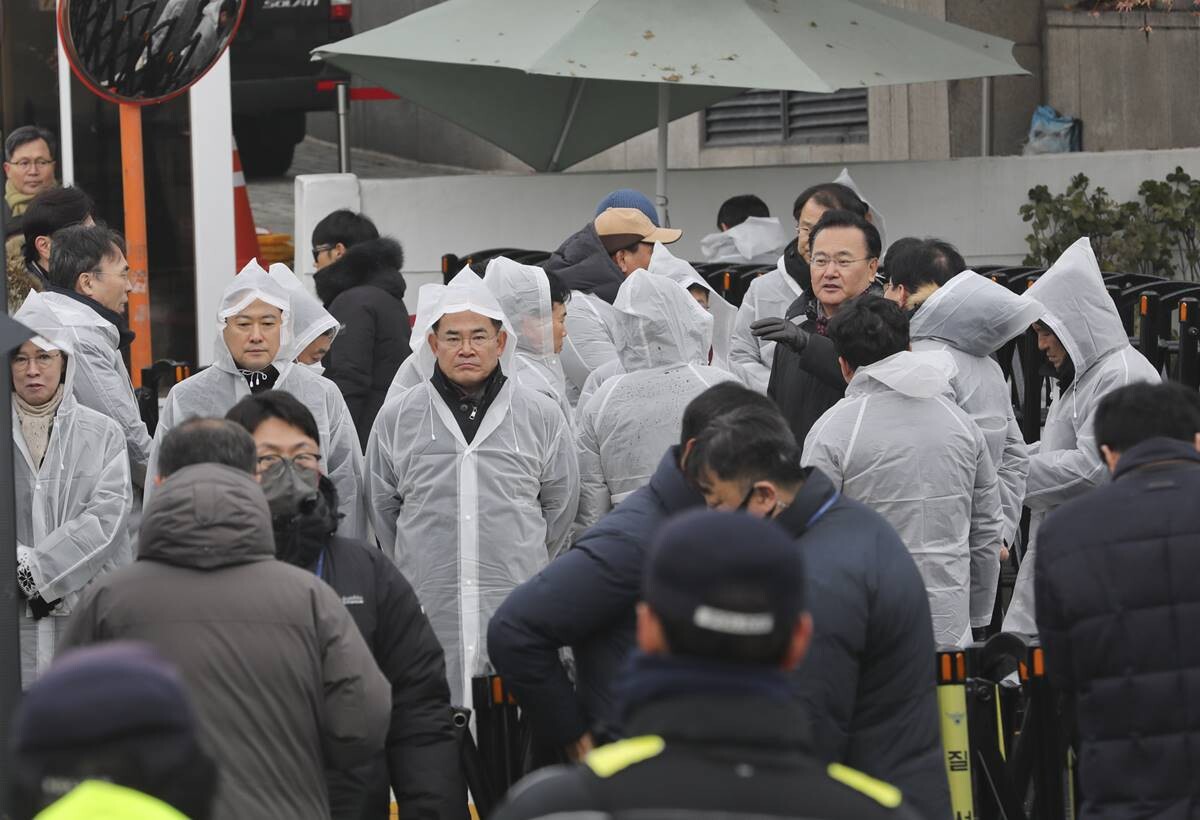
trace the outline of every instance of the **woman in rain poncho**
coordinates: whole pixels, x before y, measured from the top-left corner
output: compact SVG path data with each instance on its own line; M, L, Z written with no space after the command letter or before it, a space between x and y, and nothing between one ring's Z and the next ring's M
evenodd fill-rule
M496 298L504 314L516 327L517 337L512 376L521 384L544 394L553 399L563 411L565 420L571 421L574 414L568 399L565 377L556 351L554 309L547 274L539 267L524 265L504 257L498 257L488 262L483 281Z
M1046 341L1055 340L1067 358L1056 366L1060 387L1058 398L1050 407L1040 440L1030 446L1030 465L1024 505L1031 509L1030 542L1022 560L1013 596L1003 624L1003 631L1036 636L1033 584L1038 527L1051 511L1106 480L1109 474L1096 446L1093 427L1094 415L1101 399L1111 391L1131 383L1160 381L1161 377L1141 353L1133 349L1103 280L1088 238L1077 240L1025 293L1025 297L1041 303L1039 347L1047 351Z
M22 345L14 354L13 436L17 526L18 583L27 601L20 616L22 685L27 686L51 663L59 632L86 586L102 573L133 560L126 527L132 499L128 457L124 434L117 422L79 403L71 391L79 359L59 331L58 322L39 294L31 294L14 318L42 335Z
M317 420L327 473L337 488L342 519L337 532L348 538L363 539L368 534L361 479L363 459L358 437L344 400L334 384L295 362L294 318L289 291L253 260L225 287L217 319L223 334L214 341L214 364L171 388L161 414L151 455L149 475L157 474L157 451L168 431L183 420L192 416L221 417L241 398L264 389L284 389L305 404ZM230 339L237 346L241 364L235 361ZM152 490L153 480L147 481L147 504Z
M713 318L682 286L668 278L639 269L624 280L616 299L618 352L624 372L606 380L579 411L577 427L581 490L577 526L584 529L648 480L668 448L678 440L683 410L692 398L718 382L735 379L729 372L708 365Z
M555 401L502 375L513 367L516 345L510 342L514 331L493 294L473 272L466 268L447 285L422 286L413 338L420 341L413 356L421 381L387 401L377 417L367 448L367 484L374 526L381 542L413 586L446 652L447 671L453 703L470 705L471 678L492 673L485 643L488 620L506 596L545 565L564 544L578 504L578 472L570 429ZM478 373L491 385L490 404L474 404L483 411L469 440L458 417L433 382L435 367L449 380L430 341L444 316L466 313L501 323L503 329L481 344L476 357L497 356L500 374ZM468 348L438 339L451 354Z

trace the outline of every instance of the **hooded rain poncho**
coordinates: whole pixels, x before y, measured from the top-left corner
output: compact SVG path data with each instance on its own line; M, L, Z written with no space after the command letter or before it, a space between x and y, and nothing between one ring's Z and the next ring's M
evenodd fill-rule
M292 342L287 350L281 350L280 356L288 361L293 361L313 342L323 334L330 333L330 342L335 339L341 324L325 308L320 301L308 291L300 280L286 265L275 263L270 266L268 274L289 292L292 320ZM306 366L319 376L323 371L323 367L319 364Z
M367 448L367 484L375 529L381 543L413 586L446 653L447 672L453 703L470 705L472 677L492 673L485 643L489 619L510 591L540 570L563 547L578 504L578 472L568 422L554 400L511 379L504 381L471 443L467 443L451 410L430 380L437 360L427 340L435 322L448 313L470 311L502 321L509 338L499 362L503 372L510 370L516 353L515 334L493 294L473 272L466 268L447 285L422 286L413 338L421 341L411 358L421 381L390 398L378 414Z
M570 401L577 406L580 395L590 375L605 364L619 360L613 336L616 317L612 305L595 295L573 289L566 319L567 336L564 342L561 360Z
M805 293L802 286L787 272L783 256L778 259L776 269L753 279L738 310L731 338L729 360L750 388L766 393L771 373L776 343L758 338L750 330L750 325L761 319L785 316L790 306Z
M794 233L785 228L778 218L753 216L727 230L707 235L702 238L700 243L702 256L706 262L740 264L771 264L777 260L789 241L794 241Z
M637 270L624 281L615 303L619 352L624 372L606 380L578 413L578 447L581 487L577 525L586 529L613 506L648 482L664 452L678 441L683 410L694 397L715 383L735 379L729 372L707 365L712 333L712 316L683 288L666 277Z
M79 361L73 389L74 395L81 404L103 414L117 423L124 432L133 481L143 484L151 448L151 438L142 419L135 394L119 347L120 335L117 327L84 304L63 294L46 292L37 295L41 301L39 316L44 316L44 328L71 347Z
M496 298L504 314L516 327L517 336L513 368L508 374L524 386L544 394L557 403L569 422L574 418L573 409L569 401L562 366L554 347L553 309L548 280L542 268L518 263L505 257L497 257L488 263L483 281Z
M20 426L14 396L13 425L17 558L28 566L40 597L46 601L62 600L50 616L35 621L23 607L20 623L21 641L21 675L26 687L47 668L54 654L57 635L65 619L74 609L83 590L102 573L134 560L126 525L133 499L124 433L115 421L80 403L72 392L80 362L43 294L34 293L25 302L14 318L40 334L33 341L44 350L59 350L67 357L63 395L52 424L49 440L41 465L36 468Z
M958 405L969 414L984 435L992 461L997 468L1005 523L1004 542L1012 545L1019 528L1029 467L1027 446L1014 414L1009 386L993 353L1013 338L1024 333L1042 312L1041 306L1030 298L1019 296L987 278L969 270L958 274L937 290L917 308L910 321L910 335L913 351L943 350L953 357L957 370L951 381Z
M291 361L295 354L294 314L289 291L253 260L225 287L218 316L218 326L223 331L225 321L258 299L283 310L279 350L273 363L280 375L273 388L291 393L309 409L317 422L324 469L337 488L340 514L344 515L338 526L338 534L348 538L365 539L368 534L362 483L363 457L355 428L343 398L334 383ZM157 453L163 439L172 428L190 417L221 417L240 400L251 394L247 381L235 362L221 334L214 341L214 365L173 386L161 412L150 461L150 475L157 474ZM146 489L146 503L149 503L153 482Z
M1005 618L1002 630L1025 635L1037 635L1033 582L1038 528L1049 512L1106 480L1108 471L1096 447L1093 424L1098 403L1109 392L1132 383L1161 381L1161 376L1142 354L1132 348L1101 273L1087 237L1075 242L1023 295L1044 307L1039 319L1056 335L1074 364L1074 378L1050 407L1040 441L1030 446L1030 467L1024 504L1031 509L1030 541L1021 563L1013 597Z
M916 353L904 351L858 369L849 383L845 397L819 419L804 443L802 463L822 470L844 493L878 512L893 526L912 554L927 588L936 643L960 647L972 641L971 627L990 624L999 573L999 552L1003 527L997 478L981 431L954 401L950 380L956 368L951 355L941 352Z

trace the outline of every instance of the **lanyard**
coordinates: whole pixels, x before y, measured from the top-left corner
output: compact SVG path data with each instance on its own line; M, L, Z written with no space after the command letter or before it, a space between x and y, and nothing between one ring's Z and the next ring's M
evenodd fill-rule
M322 549L319 555L316 566L315 573L317 577L323 579L323 570L326 554L326 550Z
M806 530L812 527L833 505L840 498L840 490L835 489L834 493L816 510L806 523L805 528Z

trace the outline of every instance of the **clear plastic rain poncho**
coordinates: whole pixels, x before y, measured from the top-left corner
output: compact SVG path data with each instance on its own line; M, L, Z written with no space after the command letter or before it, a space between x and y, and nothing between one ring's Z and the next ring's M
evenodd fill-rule
M507 374L523 385L546 395L557 403L569 422L575 414L568 400L565 378L559 358L554 349L553 310L548 278L542 268L518 263L505 257L497 257L488 262L483 281L498 301L504 314L514 326L517 334L513 369Z
M13 401L14 478L18 562L27 566L38 593L44 601L62 601L50 616L35 621L24 606L20 618L22 682L26 687L47 668L54 654L58 633L77 603L81 593L98 575L133 560L127 523L133 500L125 436L117 422L79 403L72 390L81 363L43 295L34 292L13 317L41 335L32 341L44 351L59 350L67 357L62 401L57 408L41 465L36 468L20 426L15 395Z
M283 310L280 351L272 365L281 373L273 388L291 393L309 409L317 422L324 469L336 487L342 516L337 533L348 538L365 539L368 534L362 482L363 456L351 416L343 398L334 383L289 360L295 344L290 292L253 260L225 287L217 319L219 330L223 330L226 321L258 299ZM169 393L161 413L151 456L151 476L157 473L157 453L164 437L173 427L190 417L222 417L239 401L251 393L245 377L234 361L222 335L218 334L214 341L214 364L174 386ZM147 481L146 504L152 491L153 481Z
M663 243L656 243L648 270L652 274L665 276L678 284L686 291L693 287L702 287L708 294L709 305L707 309L713 320L713 330L710 365L728 371L741 380L740 369L730 363L729 358L733 327L737 319L738 310L719 295L699 274L691 264L671 254ZM578 406L581 410L607 378L625 372L619 357L595 369L588 378L580 395Z
M785 228L777 217L751 217L727 230L703 236L700 243L701 251L705 262L740 264L772 264L779 258L787 244L795 239L795 232Z
M1041 305L1029 298L1020 296L985 277L968 270L953 277L921 304L909 322L913 351L941 350L952 356L957 368L952 384L958 405L969 414L984 435L993 463L997 468L1005 523L1004 542L1012 545L1019 528L1029 468L1028 448L1014 414L1010 388L998 363L991 355L1011 339L1024 333L1043 311Z
M921 574L929 597L935 639L939 645L963 646L972 641L971 627L990 624L997 587L1003 523L997 477L982 433L955 401L950 381L956 367L950 354L938 351L918 353L904 351L857 370L847 388L846 396L817 421L804 442L802 464L823 471L840 490L882 515L904 540Z
M275 263L270 266L268 273L288 291L292 316L292 341L288 350L281 350L281 357L293 362L312 342L328 332L332 342L340 328L340 323L325 308L320 301L306 289L301 281L286 265ZM319 364L313 365L304 365L319 376L324 368Z
M750 325L761 319L785 316L790 305L804 293L799 283L787 273L782 255L775 269L754 279L745 293L735 321L731 342L729 360L750 388L766 393L774 358L775 343L755 337L750 330Z
M76 352L79 365L72 392L80 403L114 420L121 428L125 437L132 477L139 485L143 483L151 448L151 440L141 414L119 346L119 330L95 311L69 296L51 292L40 294L39 316L44 316L44 327Z
M603 366L618 359L614 338L615 313L612 306L599 297L576 290L572 294L566 319L567 336L561 356L561 362L566 380L569 401L577 407L580 395L591 373Z
M688 403L711 385L735 378L727 371L708 365L713 318L684 288L668 277L637 270L623 281L615 302L618 351L624 372L608 378L579 411L577 421L578 451L581 483L578 527L587 528L632 492L647 483L668 447L678 442L683 411Z
M437 360L427 341L435 322L448 313L470 311L501 321L510 338L499 361L503 371L510 371L516 351L513 329L490 290L474 272L464 268L448 285L424 285L419 296L418 321L413 331L415 368L420 381L386 401L376 420L367 448L367 483L374 526L381 542L414 588L445 651L448 678L454 703L470 705L472 677L492 673L486 646L487 623L510 591L540 570L563 547L578 505L578 472L570 429L555 401L508 378L496 396L471 443L467 443L450 408L430 380Z
M1132 348L1120 318L1105 285L1089 241L1085 236L1073 244L1022 296L1040 303L1043 308L1039 320L1054 332L1069 355L1075 371L1073 379L1049 409L1040 441L1030 446L1030 466L1024 504L1031 509L1030 540L1020 566L1014 594L1003 624L1004 631L1027 635L1037 635L1033 585L1038 528L1049 512L1106 480L1108 473L1095 444L1093 421L1099 402L1109 392L1132 383L1161 381L1161 376L1141 353Z

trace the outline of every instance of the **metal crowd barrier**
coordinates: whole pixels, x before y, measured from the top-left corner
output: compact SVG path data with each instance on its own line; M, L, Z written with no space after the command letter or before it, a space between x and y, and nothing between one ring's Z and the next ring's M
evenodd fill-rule
M1046 677L1044 652L1037 642L1027 643L1016 635L1002 634L964 649L939 650L937 661L937 682L945 767L950 787L952 810L956 820L1068 820L1076 815L1075 760L1067 729L1069 713ZM1014 665L1021 682L1020 689L1001 683Z

